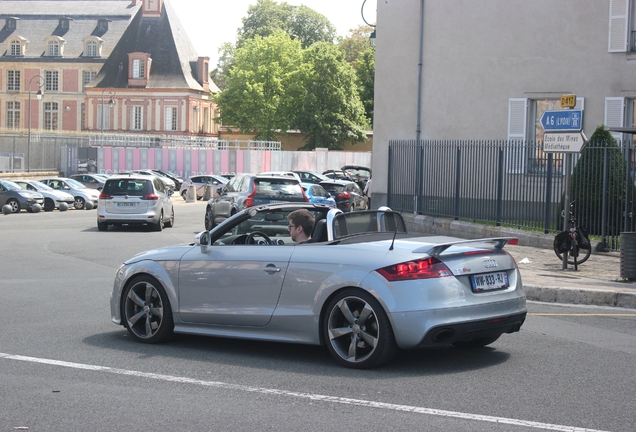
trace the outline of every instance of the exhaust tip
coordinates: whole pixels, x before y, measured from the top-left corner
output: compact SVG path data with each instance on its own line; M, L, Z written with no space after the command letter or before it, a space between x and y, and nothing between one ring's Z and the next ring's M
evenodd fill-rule
M432 339L434 342L441 343L445 342L449 340L455 336L455 330L448 328L444 329L441 329L437 331L434 335Z

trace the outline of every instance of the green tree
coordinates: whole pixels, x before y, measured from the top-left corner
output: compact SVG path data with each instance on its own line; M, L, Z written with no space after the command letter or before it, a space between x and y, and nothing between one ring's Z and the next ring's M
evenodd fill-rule
M235 48L232 43L226 42L220 47L218 51L220 54L216 69L210 72L210 78L217 86L221 91L227 89L227 84L226 79L232 64Z
M272 34L281 29L291 37L299 40L304 48L318 42L334 42L336 33L335 28L325 16L305 6L294 6L284 2L280 4L273 0L258 0L257 4L249 7L247 15L243 20L243 25L238 33L237 48L256 36L266 37Z
M340 39L338 44L345 54L345 59L350 65L355 66L361 54L368 50L370 47L370 40L369 38L374 29L371 26L363 25L349 31L350 35L345 38Z
M331 149L342 149L345 142L358 143L366 140L366 136L362 127L365 123L364 108L358 96L354 70L345 61L343 52L335 45L327 43L319 42L304 51L303 85L299 90L296 121L295 126L308 136L302 150L311 150L321 146Z
M360 99L364 107L366 117L369 125L373 126L374 104L374 91L375 69L375 48L369 47L368 49L361 53L354 67L357 79L358 93Z
M601 235L602 231L603 209L603 201L607 202L606 225L606 235L619 235L623 212L625 208L626 192L626 178L627 168L625 158L618 144L609 132L603 126L599 126L591 137L575 167L571 179L571 187L570 200L576 201L574 211L580 225L585 227L589 230L590 234ZM606 165L608 176L606 186L602 181ZM634 195L629 199L634 201Z
M244 45L236 50L232 65L227 76L227 88L214 98L220 109L220 120L223 124L236 126L244 133L254 133L257 139L274 140L277 130L284 132L290 129L294 110L292 95L298 93L299 75L302 64L302 49L299 41L293 40L286 34L280 30L265 38L258 36L246 41Z

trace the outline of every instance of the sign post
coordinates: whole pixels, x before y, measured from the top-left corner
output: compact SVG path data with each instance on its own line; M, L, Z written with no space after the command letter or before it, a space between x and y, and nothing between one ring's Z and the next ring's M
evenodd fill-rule
M549 153L564 153L565 171L565 185L563 219L563 226L565 231L568 231L569 219L569 213L566 209L570 201L570 180L573 154L582 152L588 140L582 131L583 115L583 110L567 109L559 110L545 111L541 117L540 122L544 130L543 151ZM576 94L562 95L560 101L562 108L574 108L576 104ZM563 253L562 269L567 269L568 251Z

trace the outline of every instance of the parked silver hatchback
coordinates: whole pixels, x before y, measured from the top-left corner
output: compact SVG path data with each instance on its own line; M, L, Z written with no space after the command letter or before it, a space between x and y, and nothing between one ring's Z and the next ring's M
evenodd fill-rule
M159 177L136 174L125 174L110 177L105 183L99 198L97 226L100 231L106 231L109 225L119 226L124 225L148 225L156 231L161 231L164 226L171 228L174 224L174 211L171 196L174 191L167 188Z

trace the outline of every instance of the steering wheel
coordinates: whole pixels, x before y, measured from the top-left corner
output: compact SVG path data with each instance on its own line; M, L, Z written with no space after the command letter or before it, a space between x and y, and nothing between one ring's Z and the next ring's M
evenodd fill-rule
M272 240L267 235L260 231L254 231L248 235L245 241L245 244L257 244L254 240L255 237L258 236L262 237L268 245L272 245L274 244Z

